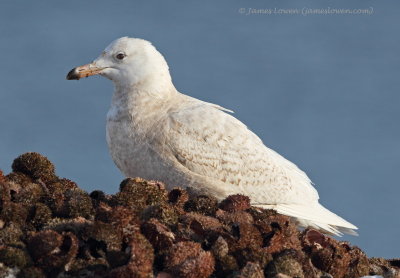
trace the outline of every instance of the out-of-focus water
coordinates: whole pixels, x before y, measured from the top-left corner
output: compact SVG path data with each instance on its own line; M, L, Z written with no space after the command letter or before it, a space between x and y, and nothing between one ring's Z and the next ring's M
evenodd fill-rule
M0 1L0 168L9 173L12 159L27 151L38 151L55 163L58 175L72 179L87 191L102 189L109 193L116 192L122 177L110 158L105 140L105 116L108 109L113 88L108 80L96 77L75 82L64 80L70 68L92 61L113 39L126 35L151 40L164 55L169 63L176 87L182 92L201 99L219 104L235 111L235 115L261 137L266 144L297 164L309 174L320 194L322 204L359 227L360 237L344 237L373 256L396 257L400 256L400 222L395 212L400 210L399 166L400 152L399 106L400 102L399 84L400 2L396 1L282 1L234 1L230 0L208 1L127 1L77 0L63 1ZM372 15L334 14L285 15L281 14L247 14L249 8L262 9L299 9L300 13L306 9L329 8L368 9Z

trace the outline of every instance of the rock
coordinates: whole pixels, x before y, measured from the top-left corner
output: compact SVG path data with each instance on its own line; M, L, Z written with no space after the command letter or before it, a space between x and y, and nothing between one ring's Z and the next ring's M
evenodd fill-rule
M241 269L239 273L232 277L237 278L264 278L264 274L263 271L260 266L256 263L251 262L247 262L245 266Z
M149 241L157 252L164 250L168 250L174 243L175 239L175 236L170 229L158 220L153 218L148 221L143 223L141 227L141 230L144 235Z
M219 207L223 210L229 212L243 211L248 209L251 207L250 204L250 198L246 196L239 194L235 194L237 195L231 195L229 196L220 203Z
M214 216L216 211L218 208L218 202L216 198L209 196L204 195L200 195L194 197L187 202L186 202L184 207L185 211L190 212L196 212L209 216Z
M204 278L209 277L214 270L215 264L214 258L210 252L202 250L200 244L193 242L180 242L176 244L167 252L165 262L166 272L171 274L175 277L196 278Z
M29 236L27 247L36 265L45 269L49 273L56 273L63 269L68 270L69 265L73 262L78 252L78 240L74 234L68 232L60 234L54 231L48 230L46 231L36 232Z
M17 172L23 173L27 175L33 179L41 179L42 181L47 183L56 179L55 170L54 166L47 158L43 156L38 153L33 152L29 152L22 155L15 159L12 165L12 171Z
M274 260L269 263L266 269L266 277L272 277L283 274L292 277L305 278L302 265L302 260L301 256L298 251L291 249L287 249L289 250L285 250L274 256Z
M184 205L189 199L189 195L187 191L179 187L175 187L177 188L173 188L168 194L168 201L173 205L184 208L183 207Z
M151 206L163 204L167 202L167 193L163 184L159 182L153 181L146 181L142 179L138 178L128 178L121 182L120 187L120 192L111 197L110 203L113 205L118 205L127 207L134 211L135 213L140 214L146 207Z
M337 240L313 229L307 229L300 233L290 218L273 211L250 206L249 198L242 195L232 195L220 202L213 197L193 194L195 190L176 187L168 192L164 184L156 181L147 181L140 178L126 178L121 183L119 192L112 195L96 190L89 194L81 189L71 180L57 177L54 165L45 157L37 153L26 153L14 160L12 173L5 175L0 170L0 277L37 278L66 278L79 277L96 278L155 277L160 278L185 277L242 278L249 277L256 278L267 277L284 278L293 277L316 278L357 278L369 275L379 275L390 278L400 278L400 259L368 258L362 250L345 242Z
M6 266L11 267L16 267L22 269L20 268L28 267L32 265L32 261L30 256L25 248L20 248L8 246L0 246L0 262L4 263Z
M113 269L110 273L109 278L119 278L123 277L132 278L153 278L153 271L154 253L153 249L151 245L145 237L139 233L136 233L129 242L125 251L129 257L127 264Z

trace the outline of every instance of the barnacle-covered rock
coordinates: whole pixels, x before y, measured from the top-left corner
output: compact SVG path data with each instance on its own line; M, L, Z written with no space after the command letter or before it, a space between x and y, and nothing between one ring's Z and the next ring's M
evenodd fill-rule
M8 245L16 247L23 248L25 247L25 243L21 240L24 234L20 226L17 224L11 222L11 223L6 224L0 231L0 244L3 245Z
M140 221L137 215L133 213L131 209L126 207L120 206L111 207L103 203L100 203L96 211L96 215L95 217L96 221L94 227L97 225L103 226L103 228L109 227L103 231L109 230L113 234L118 235L118 239L120 239L126 243L130 241L130 237L140 230ZM117 237L109 238L109 241L105 241L108 247L112 247L107 242L114 242Z
M68 271L58 275L57 278L60 277L60 278L69 277L73 278L77 277L92 278L97 278L106 277L109 269L109 265L105 258L97 258L82 256L84 257L78 257L68 266Z
M244 267L248 261L259 263L258 264L263 268L265 268L273 259L272 255L262 248L254 248L245 247L247 248L238 249L231 253L233 257L234 256L239 267Z
M146 206L158 205L167 202L167 193L163 184L159 182L153 181L146 181L142 179L138 178L127 178L121 183L120 187L120 191L111 198L110 202L112 205L116 205L125 206L133 210L135 213L140 214Z
M302 242L304 249L309 255L314 266L321 270L330 274L336 278L336 277L340 278L345 276L348 271L351 260L351 257L348 248L348 244L345 242L339 242L332 238L328 237L324 235L318 231L311 229L307 229L309 230L305 230L302 236Z
M299 233L297 228L295 224L291 221L289 217L282 215L278 214L273 210L261 210L257 208L253 208L249 210L254 219L254 224L258 229L260 231L263 238L263 247L265 247L267 252L272 253L278 253L286 249L292 249L301 250L301 244L299 238Z
M219 236L215 242L213 244L211 248L211 251L214 256L216 260L215 273L217 277L226 277L230 274L238 270L239 268L235 258L227 253L229 253L229 248L228 244L224 239L223 237Z
M69 266L73 261L78 252L78 240L75 235L69 232L61 234L51 230L44 231L33 233L28 239L28 249L36 265L41 267L48 273L56 273L62 270L68 270Z
M218 202L216 198L209 196L203 195L199 195L194 197L185 203L184 207L185 211L190 212L197 212L206 215L210 216L214 216L216 211L218 208Z
M216 219L212 217L204 215L197 213L191 212L184 215L180 216L179 223L176 232L177 241L192 241L201 242L205 241L212 242L216 240L221 234L227 234L227 231L224 230L224 226Z
M273 278L293 278L285 274L279 273L272 277ZM334 278L331 276L327 276L321 275L323 276L317 277L320 278ZM310 276L309 278L311 278Z
M42 203L38 202L31 209L30 215L29 218L30 223L37 229L41 228L49 222L52 218L52 212L48 206Z
M315 230L308 229L301 233L289 217L281 215L274 211L250 206L250 199L242 195L231 195L219 203L214 197L199 194L195 189L175 187L168 193L163 183L135 178L127 178L120 183L120 192L110 196L98 190L88 194L73 181L55 176L54 167L48 159L36 153L25 153L13 162L13 172L5 176L0 170L0 277L39 278L55 277L62 278L85 277L89 278L144 277L170 278L175 277L256 278L263 277L283 278L294 277L317 278L357 278L367 275L381 275L385 277L400 277L400 260L368 259L362 251L346 242L340 242Z
M254 225L245 223L237 223L231 225L231 234L233 235L232 239L228 239L228 242L231 252L238 249L249 248L261 248L263 244L263 239L258 229Z
M28 207L21 203L7 202L3 203L1 212L0 213L0 219L7 223L11 222L19 224L21 227L24 226L29 213L29 207Z
M194 231L199 233L200 234L206 233L208 231L212 231L216 230L221 229L223 225L216 219L212 217L203 215L198 213L188 213L180 217L180 219L181 223L191 227Z
M110 200L109 199L105 193L103 191L99 190L94 190L96 191L92 191L89 195L92 199L92 203L94 208L96 208L102 203L106 203Z
M71 219L57 218L53 218L49 221L46 224L42 229L43 230L53 230L59 233L66 232L71 232L76 235L80 237L82 236L82 234L86 232L86 229L93 224L93 221L88 220L82 217L76 217L78 218Z
M264 278L264 273L261 267L256 263L251 262L247 262L245 266L241 269L239 273L233 276L235 278Z
M144 222L141 226L141 231L144 235L149 241L152 245L156 252L158 252L161 250L167 250L173 245L175 240L175 236L169 228L158 220L153 218L148 221Z
M26 206L31 206L36 203L43 197L44 191L42 185L35 183L28 183L24 185L26 186L21 186L18 191L16 191L12 192L12 201L17 203L21 203Z
M237 222L225 221L230 224L229 226L231 232L227 235L223 235L224 239L228 243L229 249L229 254L235 257L237 263L240 268L244 267L248 261L257 262L262 268L272 259L271 255L263 249L263 239L260 232L254 225L245 221L241 222ZM232 214L236 214L238 212L233 212ZM222 212L224 213L231 214L227 212ZM217 218L219 213L217 211Z
M77 187L76 183L67 179L57 179L52 182L45 184L45 192L42 198L42 202L46 204L52 211L55 216L60 217L71 217L82 216L87 215L89 210L91 212L90 208L91 204L87 204L89 199L91 203L91 200L87 193ZM80 204L75 208L71 208L76 204L74 203L81 201L83 202Z
M124 265L113 269L110 273L109 278L153 278L153 273L154 251L148 240L140 233L135 233L131 238L125 250L129 257L128 262Z
M164 272L158 272L157 276L155 277L158 278L174 278L171 274Z
M44 278L48 277L46 275L41 268L37 267L29 267L21 269L17 276L17 278Z
M14 267L23 268L32 264L31 258L26 250L22 248L17 248L15 247L2 245L1 247L0 245L0 262L4 263L6 266L10 267Z
M165 254L169 248L176 242L176 237L174 233L165 225L155 218L152 218L148 221L144 222L141 226L141 232L149 241L152 245L154 249L155 253L154 263L153 267L156 272L163 270L163 263L165 258Z
M0 244L7 245L22 247L26 247L25 246L21 239L22 238L24 234L22 230L20 225L19 225L15 223L11 222L9 223L4 225L0 230Z
M369 270L369 274L372 275L378 275L382 276L386 278L395 278L400 277L400 268L399 264L395 265L391 264L391 260L387 260L383 258L370 258L369 261L369 266L370 266ZM397 261L398 263L398 260L394 260Z
M100 203L97 208L95 216L95 220L101 221L103 222L112 224L115 228L120 230L126 227L130 224L140 225L140 221L138 216L130 209L122 206L117 206L113 207L109 206L104 203Z
M44 156L38 153L33 152L29 152L22 155L15 159L12 165L12 170L15 172L19 172L23 173L27 175L33 179L39 179L46 183L54 180L57 178L55 174L55 168L53 164Z
M242 223L253 224L254 220L253 216L249 213L245 211L238 211L228 212L220 209L216 211L216 218L220 220L221 222L227 224L225 225L230 225L234 223Z
M279 253L274 256L274 260L271 261L266 268L266 277L273 277L278 274L284 274L290 277L305 278L302 266L302 262L303 258L300 252L292 249L288 249Z
M213 255L217 258L221 258L227 256L229 251L229 247L227 242L225 241L223 237L219 236L212 246L211 250L212 250Z
M93 257L101 257L106 258L106 251L117 250L121 250L123 241L123 235L121 230L116 230L114 226L109 223L105 223L101 221L96 221L91 225L86 227L84 233L84 239L87 243L91 252Z
M42 197L42 202L46 204L52 211L55 216L59 216L63 214L63 209L65 198L64 193L66 190L62 185L61 183L57 182L52 182L54 183L46 184L45 189L46 187L45 192L43 198Z
M237 195L231 195L229 196L221 202L219 206L222 210L230 212L241 211L246 210L250 208L250 198L246 196L239 194L235 194Z
M0 182L0 211L3 207L3 204L6 203L10 202L11 200L10 187L9 183L5 182Z
M70 180L66 178L58 178L56 182L61 185L62 188L64 188L64 190L73 189L77 189L79 188L77 184L73 181Z
M5 182L6 181L6 177L4 175L2 170L0 170L0 183Z
M239 268L237 261L235 257L231 255L230 255L225 256L220 258L216 258L215 269L216 278L217 277L222 277L220 278L228 277L233 273L238 272Z
M110 206L103 202L99 202L99 203L97 206L95 213L95 220L97 221L101 221L105 223L111 223L113 220L113 207Z
M129 262L130 256L129 252L113 250L112 250L108 252L107 251L106 258L108 263L111 268L116 268L125 265Z
M352 247L348 246L348 252L350 256L350 262L349 266L348 271L345 276L345 278L360 277L366 276L369 275L369 269L370 267L368 259L365 253L361 251L358 247Z
M196 278L209 277L214 270L215 266L215 262L214 258L211 253L202 249L200 243L190 242L180 242L171 247L166 256L165 262L166 272L170 273L175 277Z
M398 269L400 269L400 259L398 258L394 259L389 259L387 260L390 266L394 267Z
M62 194L66 191L68 190L79 189L79 187L74 182L67 179L57 179L49 183L45 184L45 186L47 193L50 193L50 195L57 194Z
M7 181L13 184L17 184L23 187L33 182L32 178L29 176L21 172L16 171L9 173L6 177L6 181Z
M64 203L60 211L61 217L71 218L82 217L90 219L93 214L93 209L92 200L88 194L88 193L80 189L67 189L64 194Z
M151 218L156 218L162 223L170 227L175 225L178 221L179 214L176 209L172 206L166 203L160 205L148 206L147 208L143 210L141 214L141 218L143 221L147 221Z
M19 268L13 267L9 267L0 262L0 277L3 278L12 278L16 277L19 271Z
M174 187L168 194L168 200L170 204L183 208L184 204L189 200L189 196L188 192L184 189L179 187Z

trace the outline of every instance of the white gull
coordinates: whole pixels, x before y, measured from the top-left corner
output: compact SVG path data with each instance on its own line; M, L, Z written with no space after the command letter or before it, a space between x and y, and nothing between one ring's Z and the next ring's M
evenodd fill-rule
M215 104L205 102L180 93L173 85L167 64L164 58L150 42L141 39L124 37L113 41L94 62L75 68L69 72L67 79L78 79L92 75L99 74L113 81L115 88L110 109L107 115L107 141L111 155L115 163L125 176L160 180L170 187L177 185L190 188L200 194L210 194L221 200L231 194L243 194L249 196L254 206L275 210L282 214L293 217L302 227L311 226L327 233L338 235L343 233L356 234L357 227L323 207L318 201L319 197L308 176L294 164L264 145L262 141L241 122L226 112L232 112Z

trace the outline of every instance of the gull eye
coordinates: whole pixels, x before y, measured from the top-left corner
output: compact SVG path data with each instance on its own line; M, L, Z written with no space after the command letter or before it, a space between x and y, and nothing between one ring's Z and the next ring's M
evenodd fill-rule
M124 53L118 53L115 57L119 60L123 60L126 56Z

